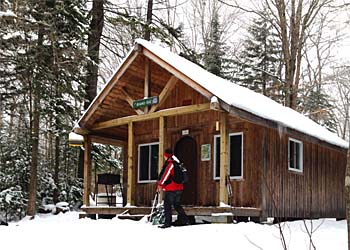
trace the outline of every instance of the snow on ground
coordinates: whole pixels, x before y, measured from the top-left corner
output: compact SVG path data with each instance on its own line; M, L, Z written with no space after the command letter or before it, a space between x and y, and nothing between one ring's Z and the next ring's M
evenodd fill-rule
M270 250L282 249L277 225L264 225L251 222L234 224L202 224L183 227L173 227L161 230L157 226L149 224L144 220L139 221L123 220L115 218L110 220L102 219L98 220L84 219L78 219L78 212L66 212L68 213L55 215L37 215L34 220L25 219L7 226L0 226L0 241L1 249L12 250L34 249L38 250L73 249L164 249L168 250L175 249L260 249ZM313 238L317 250L335 249L340 250L347 249L346 220L338 221L331 219L313 221L314 228L321 224L320 228L315 232ZM295 250L309 249L308 238L302 221L287 222L284 226L285 235L287 239L288 249Z

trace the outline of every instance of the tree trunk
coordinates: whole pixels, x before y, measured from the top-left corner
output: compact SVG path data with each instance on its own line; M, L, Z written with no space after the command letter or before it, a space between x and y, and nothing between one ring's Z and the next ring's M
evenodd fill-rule
M59 164L60 166L59 162L60 148L59 149L60 141L60 137L58 136L56 136L55 141L55 159L54 176L54 182L56 186L53 193L53 201L55 205L59 200Z
M4 118L3 114L3 110L4 102L2 99L2 96L0 93L0 129L4 128L3 127L3 116Z
M62 131L62 128L60 126L61 122L60 121L61 117L56 114L53 118L55 120L54 125L56 133L50 133L50 144L51 152L50 159L52 159L52 164L54 167L53 180L54 178L55 187L53 191L53 201L55 205L59 200L59 182L60 160L60 135L57 135L58 131ZM54 91L55 99L59 99L61 97L62 93L59 82L59 69L58 67L59 63L59 59L57 45L57 38L55 34L51 35L52 40L51 41L53 62L52 67L54 74L56 83L54 87ZM52 141L55 137L55 144L54 149L55 151L53 153L53 145ZM49 126L52 127L54 126ZM63 132L59 133L60 134Z
M103 30L104 22L104 1L100 0L93 0L93 4L91 12L92 14L92 18L90 24L90 33L88 39L88 52L89 60L87 64L87 68L86 89L85 87L86 96L84 104L84 109L86 110L92 102L95 97L97 93L98 71L99 59L100 43ZM78 164L78 177L83 179L84 168L83 161L79 160ZM79 159L83 159L84 150L80 150L79 155Z
M27 213L28 216L33 216L36 214L37 182L37 177L39 146L40 115L41 85L41 74L33 73L33 80L31 97L32 107L31 118L32 116L31 127L31 165L30 174L28 202ZM36 55L37 59L38 65L43 65L43 48L44 30L42 24L40 24L38 30L37 53ZM42 12L46 11L45 10L45 6L42 6Z
M279 28L280 37L282 42L282 47L285 69L285 105L293 109L296 109L297 100L297 96L301 71L301 67L302 51L307 37L306 30L309 29L313 22L315 17L320 10L322 8L327 4L327 0L311 0L306 3L302 0L293 0L289 1L281 0L265 0L271 12L274 13L274 9L270 6L275 6L277 10L277 14L274 14L277 25ZM304 14L302 9L306 10Z
M30 175L29 192L27 215L32 216L36 215L36 203L37 183L37 169L38 161L39 139L39 133L40 113L39 109L40 105L40 102L39 91L34 91L33 102L33 123L31 137L32 146L31 163Z
M347 157L346 173L345 180L345 195L346 213L347 227L348 245L348 250L350 250L350 144L349 147Z
M153 3L153 0L148 0L147 15L147 17L145 31L144 39L148 41L150 41L151 33L150 24L151 26L152 20Z
M92 13L92 17L90 25L90 33L88 39L88 54L89 60L87 64L87 83L85 91L86 91L86 97L84 105L85 110L87 109L95 97L97 92L98 72L100 42L104 24L104 1L100 0L93 0L93 4L91 12Z

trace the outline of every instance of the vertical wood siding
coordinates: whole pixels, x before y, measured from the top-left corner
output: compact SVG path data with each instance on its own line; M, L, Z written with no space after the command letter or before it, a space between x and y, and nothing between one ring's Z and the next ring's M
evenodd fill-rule
M266 189L271 190L264 195L265 200L263 210L265 216L293 218L308 218L331 217L341 218L345 216L344 191L344 181L346 158L345 150L313 143L307 141L296 132L291 131L280 134L272 129L264 129L268 135L265 138L265 144L269 151L266 163L265 174L262 175L262 182L265 183ZM303 172L299 173L288 170L288 140L289 136L303 142Z
M243 179L231 180L233 192L233 197L230 202L233 206L252 207L262 208L263 216L296 218L341 217L345 216L344 193L344 179L346 159L346 151L332 146L328 147L325 143L318 144L309 140L307 136L281 128L276 129L268 128L244 121L234 117L230 117L230 133L243 132ZM214 206L219 204L219 181L214 179L214 135L220 134L215 129L215 122L219 120L219 113L215 111L209 111L196 114L184 115L166 118L166 140L165 147L174 147L176 143L182 137L181 130L189 129L189 135L197 142L197 160L198 164L197 179L197 206ZM174 89L160 109L185 105L209 102L194 90L180 83ZM135 123L135 154L137 154L139 144L155 142L159 141L159 120L154 120ZM155 193L156 183L137 183L138 165L138 156L134 155L134 162L135 169L134 176L136 185L135 192L135 204L139 206L150 206ZM288 170L288 137L303 141L303 173L298 173ZM201 148L202 144L211 144L211 161L201 161Z

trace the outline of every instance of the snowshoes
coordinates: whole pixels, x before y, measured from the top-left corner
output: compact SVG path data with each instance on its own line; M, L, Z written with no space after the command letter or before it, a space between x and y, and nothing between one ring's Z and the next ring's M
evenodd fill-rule
M159 203L152 215L151 221L152 225L160 225L165 223L165 218L164 207L161 205Z

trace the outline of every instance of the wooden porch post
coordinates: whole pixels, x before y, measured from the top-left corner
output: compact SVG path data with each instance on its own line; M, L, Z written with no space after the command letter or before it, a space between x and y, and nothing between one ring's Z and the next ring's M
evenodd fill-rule
M159 119L159 150L158 172L159 174L161 170L164 162L163 158L163 154L165 149L165 118L162 116L160 116Z
M91 146L91 140L90 136L84 136L84 149L85 147L84 154L84 190L83 201L83 205L88 206L90 206L90 203L89 196L91 192Z
M133 156L134 152L133 151L134 137L133 124L134 123L130 122L128 124L128 168L127 195L127 205L134 205L134 193L133 195L134 187L134 180Z
M229 161L228 156L229 156L228 152L229 148L228 142L229 143L228 122L228 114L225 112L221 112L220 115L220 169L220 181L219 198L220 204L218 205L221 205L221 203L228 204L228 194L226 188L226 178L229 173L228 168Z
M160 173L164 162L163 155L165 149L166 141L166 136L165 121L165 117L161 116L159 118L159 147L158 166L158 174ZM162 200L163 196L161 191L160 196L160 200Z
M151 75L150 66L150 62L148 58L145 58L145 68L144 89L144 98L149 97L150 93L150 79ZM149 109L147 105L144 109L144 113L148 113Z

